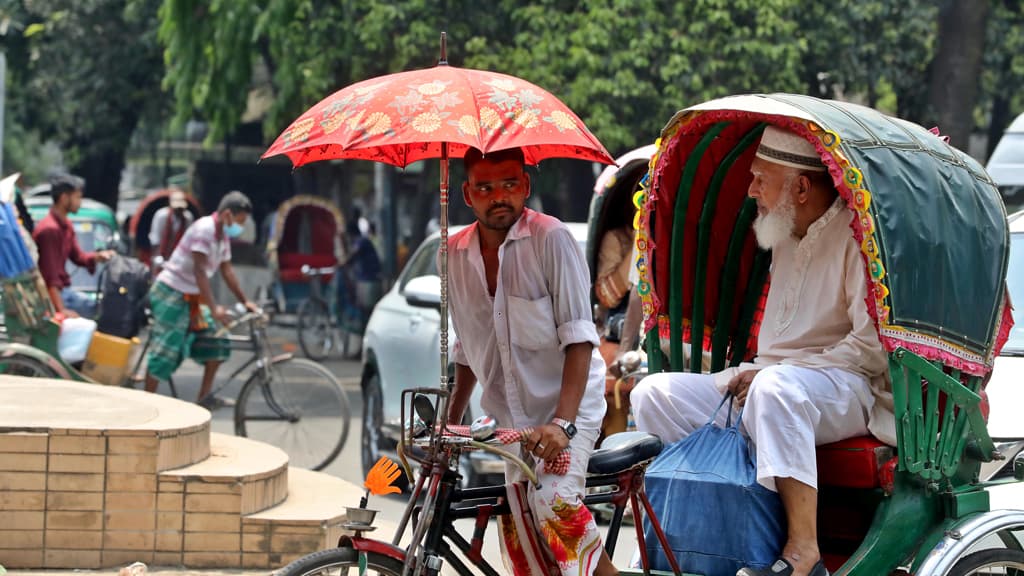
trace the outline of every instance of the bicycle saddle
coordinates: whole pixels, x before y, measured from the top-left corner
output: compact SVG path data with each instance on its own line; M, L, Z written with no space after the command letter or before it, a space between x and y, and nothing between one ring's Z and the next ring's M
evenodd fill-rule
M654 458L663 450L663 442L659 437L645 432L622 432L611 435L604 439L600 447L592 453L588 466L588 474L605 475L615 474L626 470L636 465Z

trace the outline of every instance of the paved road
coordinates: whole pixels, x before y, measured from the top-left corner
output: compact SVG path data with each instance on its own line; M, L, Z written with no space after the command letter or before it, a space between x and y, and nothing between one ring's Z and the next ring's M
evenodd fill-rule
M338 378L347 392L353 416L350 427L349 437L340 456L324 471L360 486L363 480L360 453L361 418L362 402L359 380L361 366L358 360L331 359L321 363ZM385 525L375 534L389 541L393 535L393 528L400 521L407 499L397 496L371 499L371 507L381 510L379 517ZM184 399L194 400L198 392L202 368L189 360L174 378L179 395ZM633 527L624 525L614 559L616 566L626 566L635 547L636 540ZM291 351L295 348L294 329L285 327L272 327L270 334L272 340L279 349ZM212 431L233 434L232 408L225 408L214 412ZM486 536L484 558L499 559L499 548L496 536L496 525L493 520ZM229 374L247 358L247 354L235 352L232 357L221 369L219 373L223 378ZM236 397L242 382L236 382L222 390L221 395L231 398ZM458 522L465 532L471 529L471 520ZM354 505L358 504L361 493L348 495ZM163 384L158 392L169 395L169 389Z

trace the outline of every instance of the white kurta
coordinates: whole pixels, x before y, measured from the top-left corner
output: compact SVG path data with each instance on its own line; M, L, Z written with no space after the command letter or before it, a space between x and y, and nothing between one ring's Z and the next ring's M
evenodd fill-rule
M633 392L631 398L638 428L658 434L669 442L681 438L707 422L731 379L743 370L761 369L750 388L742 425L756 445L759 481L773 489L773 477L791 477L816 487L815 445L864 434L869 430L881 440L895 444L895 432L887 381L887 358L867 309L867 284L860 251L849 226L852 215L839 197L829 210L810 226L804 238L787 241L773 250L772 279L758 340L758 354L754 361L711 375L672 373L649 376Z

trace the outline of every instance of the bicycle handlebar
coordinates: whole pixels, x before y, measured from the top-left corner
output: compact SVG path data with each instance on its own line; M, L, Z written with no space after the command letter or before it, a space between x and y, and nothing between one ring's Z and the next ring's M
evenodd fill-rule
M473 439L470 426L460 425L449 425L440 428L438 440L442 447L473 448L489 452L512 462L521 468L529 480L537 485L538 481L531 466L526 464L522 459L499 447L526 442L534 430L531 426L520 429L500 428L494 430L494 434L487 439L481 440ZM544 470L548 473L560 475L564 475L568 473L571 460L571 453L569 449L565 449L554 458L544 462ZM428 448L431 444L431 436L425 434L412 439L414 445L423 448Z
M255 312L248 311L240 316L234 319L226 325L223 326L214 333L214 337L220 338L227 335L240 325L255 321L264 321L267 317L263 310L259 310Z

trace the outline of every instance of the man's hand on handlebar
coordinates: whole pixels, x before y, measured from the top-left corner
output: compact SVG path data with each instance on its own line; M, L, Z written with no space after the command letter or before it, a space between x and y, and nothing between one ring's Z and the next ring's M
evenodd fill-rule
M231 317L228 312L224 307L220 305L215 305L211 310L211 314L216 321L223 326L227 326L231 321Z
M252 301L246 300L243 304L246 310L251 313L258 314L262 313L260 306Z
M536 457L542 460L548 460L553 458L559 454L568 447L570 441L564 430L560 426L550 423L535 427L526 443L526 449Z

